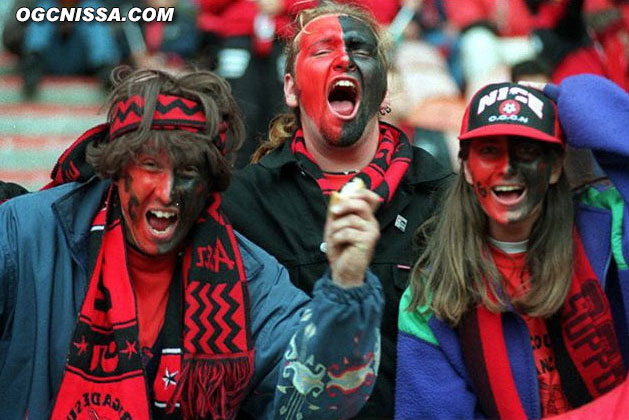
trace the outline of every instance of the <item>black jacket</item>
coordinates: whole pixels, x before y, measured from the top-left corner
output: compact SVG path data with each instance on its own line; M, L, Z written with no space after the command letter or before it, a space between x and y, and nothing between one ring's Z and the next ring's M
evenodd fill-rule
M327 270L328 264L322 243L328 198L323 195L316 181L301 168L290 149L290 141L270 153L257 164L251 165L236 173L229 189L223 196L223 206L235 229L276 257L288 270L293 283L311 295L314 282ZM386 300L382 328L381 364L376 385L372 395L358 418L393 418L398 308L399 301L406 286L410 269L417 255L412 248L412 238L417 227L435 212L440 193L450 174L436 159L421 149L413 147L412 162L390 204L380 207L376 215L382 232L370 268L382 283Z

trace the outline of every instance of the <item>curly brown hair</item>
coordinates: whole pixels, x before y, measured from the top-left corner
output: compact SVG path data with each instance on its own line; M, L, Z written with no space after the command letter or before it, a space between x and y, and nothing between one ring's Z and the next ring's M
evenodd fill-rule
M338 3L331 1L323 1L319 6L301 11L295 19L295 36L287 43L285 51L286 56L285 73L294 76L296 58L299 52L299 36L308 23L319 17L329 15L345 15L359 20L366 24L374 35L378 42L377 49L377 57L387 72L391 70L392 64L390 57L391 42L372 14L367 10L356 4ZM271 121L270 126L268 140L262 143L254 153L252 157L252 163L256 163L264 156L282 145L287 140L291 138L294 133L300 126L300 119L299 108L294 108L290 111L279 115Z
M100 177L118 179L126 165L144 151L164 150L175 165L182 162L196 162L201 157L205 159L209 169L208 178L211 191L223 191L228 187L231 177L231 163L216 146L212 140L218 135L220 122L225 121L228 126L228 143L225 147L224 152L230 153L238 149L244 138L244 123L228 83L210 71L193 71L175 75L153 69L132 70L128 67L118 67L112 75L114 88L108 99L108 122L112 124L115 105L133 96L141 96L145 99L144 112L139 128L135 131L123 135L111 141L89 144L87 151L87 159ZM206 127L197 133L180 130L152 130L151 125L157 99L160 94L176 95L195 101L202 105L206 120Z

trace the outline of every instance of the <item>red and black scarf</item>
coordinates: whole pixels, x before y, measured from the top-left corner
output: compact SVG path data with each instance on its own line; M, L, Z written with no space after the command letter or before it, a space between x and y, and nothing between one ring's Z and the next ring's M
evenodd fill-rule
M176 334L169 334L162 352L155 382L151 388L146 382L139 342L139 331L135 298L127 267L123 224L116 187L111 186L103 208L94 218L90 235L90 280L70 346L65 372L56 399L51 419L74 418L82 412L94 418L128 418L149 420L151 416L150 399L160 409L170 412L180 407L184 418L234 419L254 371L254 351L250 328L249 297L243 264L233 229L220 210L220 194L213 194L192 230L173 280L181 283L182 296L175 300L184 311L174 319L165 319L163 328ZM87 180L93 175L93 170L85 161L85 149L91 141L110 141L121 133L131 130L124 122L129 121L137 127L142 110L141 105L131 112L136 116L127 120L123 115L118 124L102 125L88 131L63 154L53 171L50 187L64 182ZM160 95L153 120L152 129L186 129L199 123L199 112L190 112L190 103L184 103L184 110L173 104L173 97ZM138 98L134 97L122 104L128 109L129 102L138 103ZM169 114L169 118L164 117L164 108ZM153 398L147 391L152 388Z
M398 129L383 122L379 122L379 145L373 160L355 176L363 180L367 188L377 193L386 203L390 202L409 167L412 159L412 148L409 141ZM330 195L335 190L319 167L311 154L307 150L302 130L298 129L291 142L291 150L301 166L307 173L315 179L324 195Z
M560 311L546 321L564 393L572 408L576 408L604 394L623 382L626 372L616 335L608 301L589 263L579 236L575 233L574 273L568 295ZM512 372L503 330L503 314L491 312L481 304L464 315L458 327L458 332L465 363L473 382L475 391L483 411L489 418L512 419L526 419L527 415L520 398Z

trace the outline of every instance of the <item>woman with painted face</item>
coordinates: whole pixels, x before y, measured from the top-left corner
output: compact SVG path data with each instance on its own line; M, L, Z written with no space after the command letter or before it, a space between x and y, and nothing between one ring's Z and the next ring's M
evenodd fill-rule
M467 107L461 127L461 171L444 199L441 212L422 226L416 238L427 246L412 271L411 280L400 305L396 394L396 419L433 418L446 419L467 418L535 419L567 412L607 393L623 382L626 372L628 350L626 329L629 294L622 294L624 261L614 257L612 225L618 227L618 213L615 220L597 203L616 202L622 211L623 198L616 188L604 191L595 185L575 202L562 169L565 140L560 119L572 145L602 150L600 164L613 171L607 175L618 173L618 157L629 155L625 144L612 136L592 135L574 127L583 125L584 96L597 91L595 98L602 104L623 92L610 82L601 89L602 78L583 79L580 75L546 91L558 100L558 106L540 91L512 83L490 84L476 93ZM629 254L629 246L625 243L624 255ZM618 248L621 242L619 235L615 240Z

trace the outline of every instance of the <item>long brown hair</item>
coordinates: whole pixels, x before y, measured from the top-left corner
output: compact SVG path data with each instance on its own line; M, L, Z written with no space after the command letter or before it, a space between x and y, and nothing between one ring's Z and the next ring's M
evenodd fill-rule
M535 317L548 317L558 311L565 299L572 279L573 255L572 233L574 212L571 191L563 172L557 183L550 185L543 203L541 215L535 223L529 238L526 262L530 275L531 289L523 296L510 302L500 293L502 279L490 255L487 239L488 222L472 187L467 183L462 170L445 195L440 211L421 226L416 235L416 241L422 245L424 250L411 272L412 301L407 309L411 311L427 305L438 318L456 326L464 313L475 305L480 304L495 312L504 312L510 303L519 311ZM461 160L466 160L469 150L469 144L463 144L460 154ZM544 146L550 148L555 159L561 159L562 150L551 146Z
M390 41L370 12L357 5L345 3L341 4L331 1L324 1L319 6L301 11L295 19L295 34L291 40L287 42L285 52L286 56L285 73L294 76L296 58L299 51L299 36L308 23L319 17L327 15L345 15L360 20L368 26L378 41L377 50L378 58L387 72L391 69L391 60L389 56L390 46ZM297 107L278 115L271 121L268 139L259 146L252 156L251 163L256 163L264 156L282 145L293 136L294 132L300 127L300 119L299 108Z
M229 153L239 147L244 137L244 123L228 83L217 75L208 71L192 71L176 75L169 74L159 70L148 69L132 71L129 67L122 66L116 69L113 75L114 89L108 99L108 122L113 122L113 112L117 103L135 95L141 96L145 99L144 114L138 130L123 135L112 141L89 145L87 151L87 160L102 178L117 178L127 163L148 147L155 150L163 149L173 161L194 162L204 158L208 164L209 171L207 175L211 191L222 191L226 189L231 179L231 163L214 144L213 140L218 134L220 121L225 121L229 129L229 139L225 152ZM207 126L201 132L190 132L178 130L152 130L151 125L158 95L163 93L184 97L200 103L203 107Z

